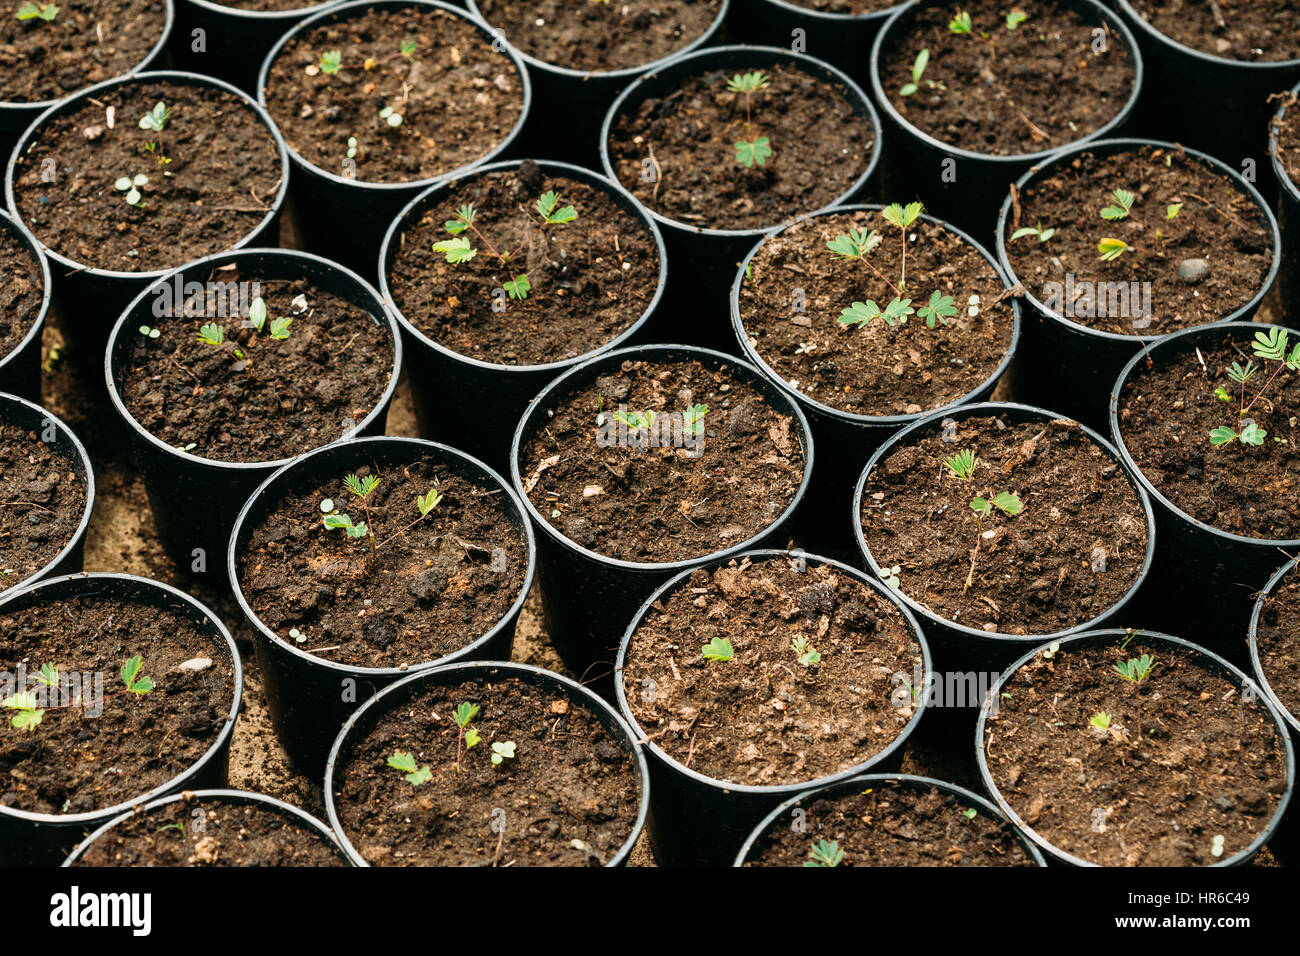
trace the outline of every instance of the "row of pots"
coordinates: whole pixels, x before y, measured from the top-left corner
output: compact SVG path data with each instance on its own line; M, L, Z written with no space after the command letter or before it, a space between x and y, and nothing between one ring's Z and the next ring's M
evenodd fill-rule
M635 810L615 852L593 862L623 866L646 823L660 864L719 865L763 864L761 846L788 828L809 851L828 836L853 837L828 817L827 805L879 791L882 799L898 787L944 795L973 820L978 813L1020 845L1020 859L1003 859L1003 865L1043 865L1045 858L1072 865L1098 865L1094 849L1072 853L1027 822L989 762L989 723L997 714L997 701L1022 693L1019 675L1093 649L1124 651L1135 631L1093 630L1036 647L1006 669L979 703L975 745L982 781L994 802L953 784L896 772L905 744L931 706L929 696L912 694L905 725L885 748L841 772L790 784L751 787L695 771L648 736L628 698L641 687L625 685L623 670L630 642L657 602L690 585L691 571L670 580L644 605L628 627L619 653L618 712L582 685L535 667L492 661L445 665L411 674L376 693L354 712L333 742L324 778L329 828L300 811L259 795L202 789L222 786L241 687L238 653L223 624L207 608L168 586L123 575L75 575L51 580L0 600L0 613L47 599L80 595L127 597L150 605L182 611L223 647L235 672L234 702L217 738L201 759L174 779L130 801L99 811L60 816L4 809L0 813L7 863L52 863L66 856L65 865L131 865L142 861L133 853L95 857L97 840L112 840L115 829L142 819L147 835L178 828L183 838L200 839L206 829L187 835L184 818L203 819L206 804L260 802L329 846L339 861L362 866L379 862L364 833L351 832L343 820L345 778L359 746L386 717L418 707L417 701L432 688L460 688L471 682L518 680L550 697L592 713L628 756L635 783ZM1291 799L1295 772L1292 735L1300 728L1267 686L1206 649L1166 635L1138 631L1143 648L1154 650L1160 659L1181 655L1240 691L1271 735L1277 773L1271 805L1249 838L1235 838L1229 852L1200 853L1208 865L1242 865L1275 836ZM924 635L915 618L888 588L852 568L798 552L756 551L743 555L747 562L778 562L808 570L825 565L871 589L879 602L893 602L922 655L927 689L933 673ZM174 803L186 809L180 823L156 828L149 815Z

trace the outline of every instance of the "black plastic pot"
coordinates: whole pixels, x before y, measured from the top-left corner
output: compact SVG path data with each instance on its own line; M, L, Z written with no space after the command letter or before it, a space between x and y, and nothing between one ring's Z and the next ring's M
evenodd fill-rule
M366 736L381 718L430 686L458 685L475 678L492 679L515 678L548 693L557 694L593 713L610 734L622 740L634 757L640 794L638 815L633 830L617 854L605 866L624 866L645 825L650 797L650 779L641 743L621 717L608 703L580 684L561 675L528 664L490 661L451 664L413 674L379 691L356 710L339 733L330 748L325 772L324 793L328 820L345 852L356 866L370 866L351 842L340 821L336 804L335 777L350 739Z
M75 345L74 352L84 357L94 356L96 362L113 323L132 299L148 286L175 267L137 272L126 272L88 267L46 246L53 276L54 311L61 316ZM8 161L5 180L6 201L10 212L21 221L23 217L16 204L14 189L16 160L32 146L37 130L54 117L73 112L85 101L99 97L106 91L125 84L150 81L216 87L240 98L261 120L276 145L282 170L280 187L260 223L243 235L231 237L230 248L237 249L260 244L272 244L278 237L278 219L287 192L289 168L287 153L281 134L263 108L245 93L222 81L195 73L160 71L119 77L87 88L59 102L40 115L23 134L18 147Z
M16 143L20 134L42 113L61 102L61 98L35 102L0 102L0 157L7 157ZM129 71L126 75L150 69L160 65L174 29L176 11L173 0L161 0L165 5L167 14L163 30L157 41L143 60Z
M898 45L915 20L917 8L948 4L948 0L918 0L898 8L879 31L870 52L871 87L888 125L891 149L881 174L889 196L901 201L925 196L928 210L961 226L982 242L990 241L999 206L1014 181L1025 172L1061 150L1106 137L1130 121L1145 83L1143 60L1136 40L1118 15L1093 0L1055 0L1063 8L1077 11L1099 25L1104 22L1127 52L1134 70L1134 87L1125 106L1106 124L1066 146L1016 155L991 155L948 145L915 126L902 116L887 96L879 67L884 49Z
M1126 364L1113 387L1110 399L1110 433L1127 470L1133 472L1154 502L1159 544L1151 572L1147 599L1157 603L1162 625L1185 634L1228 656L1240 652L1240 638L1245 632L1252 612L1254 595L1267 583L1281 561L1296 553L1300 540L1259 539L1219 530L1183 512L1155 487L1137 467L1125 443L1118 415L1119 396L1135 367L1147 361L1147 353L1138 353ZM1198 342L1236 332L1245 346L1264 325L1240 322L1187 329L1168 336L1150 346L1149 355L1155 363L1170 350L1194 347ZM1293 342L1298 333L1291 331Z
M63 867L82 866L81 858L97 841L123 822L140 814L144 814L179 801L194 804L195 810L201 809L205 802L218 805L257 805L290 818L298 825L317 834L334 849L340 859L351 865L351 860L343 851L330 828L301 809L282 800L264 794L227 789L202 789L173 794L128 811L102 825L77 845L62 863Z
M1139 107L1138 118L1144 131L1149 130L1151 135L1198 147L1216 156L1240 171L1246 159L1253 161L1262 185L1267 174L1266 158L1267 126L1272 109L1268 101L1269 95L1284 91L1300 80L1300 59L1274 62L1244 62L1201 52L1174 41L1151 26L1139 15L1128 0L1115 0L1115 5L1132 27L1148 64L1148 84Z
M308 17L335 4L340 0L301 0L300 8L289 10L256 10L237 7L209 0L177 0L176 27L172 37L171 52L177 68L205 73L229 82L256 98L260 66L269 49L281 35ZM196 49L200 35L195 31L202 31L202 49Z
M813 55L839 68L861 83L868 82L868 70L861 53L868 49L882 26L906 0L885 8L856 14L820 10L788 0L737 0L734 27L746 42L772 46L782 46Z
M1278 155L1278 127L1287 111L1285 103L1279 110L1270 136L1269 153L1277 188L1277 216L1281 245L1280 268L1278 273L1279 299L1282 322L1300 326L1300 185L1293 181L1283 166ZM1300 97L1300 83L1292 91L1293 96Z
M512 484L537 530L542 612L547 632L568 669L586 684L596 684L604 695L612 696L612 672L619 641L627 625L648 595L679 573L765 545L783 543L790 517L804 500L814 465L814 449L808 422L799 406L753 367L722 353L689 346L655 345L618 350L593 358L556 378L530 404L520 420L512 442L510 469ZM804 457L804 477L790 505L763 531L726 549L679 561L638 563L608 557L569 540L538 511L525 491L519 465L523 447L540 430L555 402L632 360L659 362L694 360L711 369L726 367L753 386L774 409L795 419L794 432Z
M226 555L226 569L235 597L252 630L273 729L286 753L301 772L318 778L340 727L362 701L414 670L425 670L438 665L462 660L509 659L517 620L533 580L536 548L533 533L522 506L504 478L478 460L446 446L413 438L373 437L340 442L307 453L278 470L251 495L236 520ZM316 487L320 482L348 473L362 460L382 469L407 465L426 456L436 457L445 471L488 486L499 486L508 512L512 512L527 546L529 563L521 590L508 612L486 634L466 636L465 646L438 659L409 667L362 667L336 663L308 654L266 627L251 608L240 585L239 562L256 528L284 496Z
M1083 631L1094 630L1123 613L1147 579L1155 552L1156 522L1144 488L1130 471L1131 467L1105 438L1086 426L1081 426L1087 436L1113 458L1134 490L1145 513L1148 539L1142 571L1123 598L1084 623L1052 633L1019 635L983 631L939 616L911 598L903 587L900 598L924 623L935 660L935 670L945 674L976 671L1000 671L1023 649L1048 641L1060 640ZM945 418L960 421L972 417L1001 415L1013 422L1060 419L1065 416L1041 408L1009 403L978 403L929 415L893 435L874 453L858 481L853 501L852 522L861 558L872 573L881 577L880 567L870 550L861 526L860 516L866 481L873 469L897 448L906 445L915 436L925 431L942 429ZM956 717L974 719L976 704L968 703L964 706L950 706L945 710Z
M16 394L35 402L40 402L40 382L42 354L42 332L50 308L52 282L48 263L43 248L26 227L0 211L0 228L16 239L31 252L38 267L28 277L29 282L42 288L42 300L35 322L14 348L0 357L0 391Z
M736 351L736 341L724 322L725 299L739 261L761 236L784 222L753 229L717 229L683 223L648 210L661 227L672 266L663 306L662 337L722 351ZM726 46L699 50L676 58L657 70L643 75L624 89L607 112L600 133L600 155L603 171L611 181L617 181L609 149L609 137L619 116L634 109L647 98L669 92L686 79L713 71L760 68L788 64L843 88L861 116L868 121L876 137L867 167L846 191L821 210L799 210L800 215L818 212L859 199L876 169L881 153L881 124L873 105L859 86L843 72L811 56L771 47Z
M520 148L524 154L560 160L595 169L598 161L598 140L604 115L619 92L643 73L657 69L679 56L708 45L717 39L730 5L730 0L723 0L715 18L705 33L672 53L655 61L615 70L583 71L544 62L512 45L509 34L498 24L492 24L474 0L465 0L470 13L484 24L526 64L532 84L533 100L527 123L520 139Z
M208 608L190 596L166 584L126 574L75 574L45 580L0 596L0 614L72 596L136 600L190 618L226 653L233 672L234 691L226 723L204 755L183 773L135 798L100 810L64 815L43 814L0 806L0 865L56 866L87 833L133 809L169 794L185 790L225 786L231 738L243 695L242 666L236 646L227 628Z
M739 294L750 262L767 240L780 235L784 228L763 238L750 250L735 277L730 295L732 326L744 357L795 399L807 415L821 456L807 501L798 516L798 536L805 547L820 553L855 561L857 552L852 535L842 520L844 501L872 452L896 430L930 415L973 402L986 401L1013 359L1020 338L1021 310L1018 300L1010 299L1014 327L1010 344L1000 365L979 387L947 405L912 415L868 416L846 412L811 398L789 385L776 370L767 364L750 341L739 312ZM922 220L943 225L981 253L1009 289L1002 267L981 244L959 229L923 213ZM879 205L841 207L822 215L881 209Z
M1163 644L1177 650L1193 652L1205 658L1203 663L1240 687L1243 693L1253 693L1267 708L1275 723L1287 756L1287 787L1277 810L1267 827L1247 848L1212 865L1216 867L1236 866L1248 863L1271 838L1287 808L1295 784L1295 760L1294 749L1278 710L1260 691L1254 680L1225 659L1201 646L1168 634L1141 631L1143 640L1149 643ZM1051 645L1043 645L1027 652L1003 673L980 711L974 738L976 755L983 784L1003 814L1023 833L1043 850L1052 862L1081 867L1091 867L1096 865L1058 848L1041 836L1015 812L997 787L988 766L984 743L985 725L991 709L999 698L1003 686L1012 679L1017 671ZM1091 631L1060 638L1057 653L1068 653L1071 647L1095 644L1118 645L1132 630L1117 628Z
M653 298L640 318L612 340L574 358L537 365L505 365L486 362L454 352L427 336L394 303L387 277L407 227L420 220L429 208L455 197L457 184L480 175L519 167L521 160L490 164L461 172L435 185L410 202L388 228L380 253L380 289L401 326L419 435L462 449L504 471L509 462L509 423L517 422L531 399L556 376L598 354L608 352L635 337L644 337L645 327L659 307L668 272L667 254L659 227L644 208L619 185L578 166L546 161L536 163L547 175L567 177L607 191L616 203L645 224L657 247L660 265L658 285ZM467 395L478 396L476 416L446 415L445 411L462 403ZM498 427L484 427L484 423L499 423Z
M928 777L905 774L878 774L854 777L795 795L773 810L756 826L735 857L733 867L745 866L749 855L762 836L777 825L785 825L785 821L801 804L818 800L848 796L861 792L865 789L899 784L929 791L932 787L951 795L985 815L1003 822L1010 823L1004 813L982 796L963 787ZM1022 828L1012 826L1026 853L1035 864L1042 867L1047 865L1037 846L1026 837Z
M1067 318L1048 308L1034 291L1026 287L1024 297L1028 301L1022 341L1011 369L1011 392L1018 401L1047 403L1065 414L1101 431L1107 429L1106 393L1120 371L1133 355L1163 338L1159 336L1123 335L1091 328ZM1216 172L1228 177L1258 205L1272 233L1273 265L1262 287L1246 304L1218 321L1226 322L1250 320L1273 285L1281 255L1280 233L1272 213L1260 193L1231 168L1208 155L1187 148L1187 154L1198 159ZM1021 193L1035 180L1050 177L1055 170L1066 166L1080 153L1087 152L1105 156L1149 145L1178 151L1177 145L1153 140L1115 139L1071 146L1030 169L1015 184ZM1010 263L1007 248L1012 202L1007 194L998 219L996 239L997 255L1010 282L1022 284Z
M54 559L33 575L24 579L15 587L0 592L1 599L11 591L28 586L38 580L81 571L83 566L84 541L93 510L95 491L94 475L90 457L79 439L63 421L41 407L17 396L0 393L0 422L17 426L38 434L42 440L52 445L54 452L67 460L70 468L82 482L86 495L84 510L72 536Z
M195 574L225 577L218 557L224 553L237 510L258 485L297 456L266 462L234 462L209 459L172 446L145 430L130 414L120 392L117 373L138 327L170 320L160 318L154 309L178 282L206 282L215 269L232 262L240 263L241 274L251 279L306 279L322 290L338 296L369 313L376 324L384 328L393 351L393 363L386 388L373 409L345 437L382 434L402 365L402 344L397 325L378 293L358 275L336 264L306 253L279 249L245 249L202 258L168 273L140 293L121 315L111 333L103 361L103 372L114 411L123 423L144 482L160 538L176 565ZM195 507L196 502L211 502L215 507Z
M832 784L874 769L895 769L901 765L903 747L926 711L925 697L919 698L911 720L888 746L844 771L799 783L764 786L740 784L715 779L689 768L663 751L639 724L628 701L623 679L624 664L632 637L654 605L687 584L696 568L690 568L672 577L644 601L629 624L620 643L614 671L614 686L618 710L648 752L653 791L649 815L649 835L658 865L726 865L753 827L780 803L816 787ZM839 562L798 551L751 550L699 566L711 572L735 559L750 558L756 563L799 557L811 566L828 565L871 588L879 596L897 606L922 655L925 675L931 671L930 651L916 618L894 593L860 571Z
M407 203L429 187L460 172L517 152L516 144L529 115L532 101L531 80L520 56L510 47L496 44L515 66L522 93L522 109L514 128L499 145L474 162L432 177L404 182L368 182L344 176L312 164L292 148L291 211L303 248L348 266L374 283L377 250L392 220ZM437 0L352 0L332 5L307 18L280 37L261 63L256 92L261 105L266 106L266 86L272 65L282 50L302 33L325 24L352 19L377 8L430 7L458 17L473 25L490 44L494 38L488 27L457 6Z

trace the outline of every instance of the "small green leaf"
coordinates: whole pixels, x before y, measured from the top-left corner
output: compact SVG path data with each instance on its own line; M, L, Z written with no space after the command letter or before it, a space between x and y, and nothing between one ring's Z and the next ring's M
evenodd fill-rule
M769 139L765 137L760 137L751 142L739 141L734 144L737 162L750 169L755 165L764 166L767 159L773 155Z
M905 207L897 203L890 204L883 209L881 215L888 222L900 229L905 229L915 222L923 210L923 204L919 202L910 202Z
M1119 258L1128 248L1128 244L1121 239L1110 237L1099 240L1097 247L1100 257L1104 261L1113 261Z
M481 736L476 728L471 727L465 730L464 737L465 747L467 750L472 748L481 742Z
M318 65L320 70L325 73L331 75L337 74L341 67L341 63L342 55L340 50L331 50L322 54Z
M961 10L948 24L949 31L955 34L973 34L973 24L969 13Z
M278 340L286 340L289 336L289 327L293 320L291 317L277 317L271 321L269 333L270 338Z
M1234 430L1225 426L1219 426L1211 431L1209 438L1211 444L1216 446L1226 444L1232 442L1238 437L1238 433Z
M1021 500L1017 495L1007 492L1003 492L996 495L991 504L1010 516L1015 516L1022 512L1024 507Z
M424 516L431 512L440 502L442 497L438 490L431 488L427 494L423 496L417 496L417 503L421 516Z
M844 857L843 851L839 848L838 841L827 841L821 838L808 852L809 859L803 863L803 867L836 867L841 863Z
M206 323L199 329L199 340L209 345L221 345L224 340L224 331L223 327L215 323Z
M491 758L491 762L495 765L499 765L505 760L514 759L516 755L516 745L513 741L493 742L491 748L492 753Z
M531 290L531 284L526 274L519 274L514 279L504 283L503 287L511 299L519 300L526 299L529 291Z
M462 236L456 238L435 242L432 247L433 251L444 254L447 262L453 264L469 261L476 255L476 249L472 247L468 238Z
M248 315L249 322L258 332L262 331L268 316L268 309L263 299L259 296L254 299L249 308Z
M701 653L706 661L728 661L733 659L733 648L729 639L715 637L702 647Z
M1257 446L1262 445L1268 433L1253 422L1244 427L1239 435L1241 443Z
M462 702L455 708L454 719L459 727L464 728L477 716L480 711L480 705L467 702Z

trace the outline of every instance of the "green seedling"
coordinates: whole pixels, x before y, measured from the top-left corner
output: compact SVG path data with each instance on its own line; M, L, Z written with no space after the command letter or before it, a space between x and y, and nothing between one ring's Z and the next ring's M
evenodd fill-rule
M929 61L930 55L928 48L923 48L917 55L911 68L911 81L900 88L899 93L903 96L911 96L917 93L924 73Z
M293 320L289 317L279 317L271 318L265 301L260 296L255 298L248 308L248 325L259 332L266 332L270 338L277 340L286 340L289 336L289 327ZM268 318L270 323L268 328Z
M1139 683L1147 677L1157 662L1152 655L1143 653L1142 657L1119 661L1114 665L1114 669L1122 679L1134 683Z
M961 811L963 816L968 820L973 820L977 817L978 813L977 809L973 808L967 808Z
M115 189L122 193L124 201L137 208L144 209L145 205L142 196L141 189L150 182L145 174L138 174L133 177L121 177L115 181Z
M948 22L948 28L951 33L961 35L973 35L974 33L972 18L968 12L964 11L960 11Z
M29 691L22 691L9 696L0 702L0 706L15 712L11 717L10 721L12 728L33 732L40 724L46 711L38 706L38 699L35 694Z
M20 5L16 13L16 18L21 21L36 19L46 22L53 22L60 12L60 8L53 3L25 3Z
M135 655L126 662L120 669L120 676L125 686L127 692L142 695L151 692L155 687L153 680L147 676L141 676L143 664L141 655Z
M971 562L963 593L972 585L982 538L982 522L991 515L995 509L1010 517L1020 514L1024 507L1020 498L1013 493L1004 491L990 497L974 496L969 503L976 517L976 541L971 553ZM970 450L962 450L953 456L944 459L942 463L952 477L973 485L978 462L974 452Z
M1106 731L1110 728L1112 718L1107 712L1097 712L1090 717L1089 724L1093 727L1099 730Z
M1105 237L1098 241L1097 247L1100 259L1104 261L1113 261L1119 258L1129 247L1127 243L1117 238L1111 237Z
M145 143L144 148L149 152L155 155L159 166L168 165L171 161L163 151L161 137L172 114L171 110L166 107L164 102L158 101L152 110L142 115L138 122L139 129L156 134L156 138Z
M803 635L798 635L792 639L791 647L796 655L797 662L804 667L808 667L821 661L821 655L812 645L808 638Z
M1011 241L1015 241L1022 238L1033 236L1037 237L1040 243L1044 243L1051 239L1055 232L1054 228L1046 228L1045 230L1040 220L1034 227L1022 227L1014 231L1011 237Z
M342 53L338 50L331 50L322 53L318 63L319 70L328 75L334 75L338 73L342 67Z
M704 659L709 662L720 661L729 661L733 659L734 651L731 642L725 638L714 637L702 647L701 652Z
M1014 31L1023 23L1028 19L1028 14L1022 10L1017 8L1006 14L1006 29L1009 31Z
M1130 220L1143 228L1148 228L1132 212L1137 196L1133 191L1117 187L1111 194L1113 202L1101 208L1099 214L1102 219L1113 222ZM1104 261L1114 261L1121 257L1130 247L1129 243L1116 237L1104 237L1096 244L1100 259ZM1177 218L1183 207L1182 202L1166 206L1163 222L1167 222ZM1158 225L1152 232L1158 248L1158 254L1163 258L1165 250L1163 230Z
M1288 330L1272 326L1266 331L1257 331L1252 342L1254 358L1248 360L1244 366L1235 361L1227 370L1227 377L1239 386L1238 427L1219 426L1209 433L1210 445L1219 446L1238 441L1246 445L1259 446L1264 444L1267 432L1247 417L1283 370L1300 371L1300 342L1290 349ZM1255 396L1247 404L1246 387L1263 369L1268 367L1267 363L1274 363L1273 370ZM1226 389L1219 387L1214 394L1225 401L1231 401Z
M146 325L144 325L139 327L138 331L143 336L150 339L156 339L160 337L160 330Z
M506 760L513 760L516 755L516 744L512 741L505 741L491 743L491 761L493 765L499 766Z
M403 116L399 113L390 105L385 105L379 112L379 117L390 127L399 127L403 122Z
M453 716L458 729L455 772L458 779L463 756L481 741L480 733L470 725L480 712L480 705L462 701L455 709Z
M917 315L924 320L927 328L933 329L938 324L946 325L949 317L957 316L959 310L955 307L955 301L952 296L943 294L936 289L931 295L928 303L917 310Z
M418 766L413 754L408 752L394 752L387 760L387 766L403 772L406 780L414 786L419 786L430 781L433 775L428 765Z
M501 253L476 226L477 212L472 204L461 205L452 218L444 223L444 229L453 237L433 243L433 250L444 255L446 262L454 265L468 262L476 257L478 250L463 233L472 232L502 267L507 266L528 245L548 227L568 224L577 220L579 214L572 205L561 206L559 193L549 190L539 196L534 208L541 220L535 231L531 233L511 252ZM521 273L502 283L502 287L511 300L525 300L532 288L528 275Z
M764 166L766 162L773 154L768 137L756 137L752 121L752 97L754 93L771 85L767 76L762 70L740 74L735 74L728 80L726 86L729 91L742 95L745 107L744 135L748 138L734 143L736 162L750 169L755 165Z
M1116 204L1105 206L1100 211L1101 218L1111 221L1123 220L1129 216L1136 197L1133 192L1122 189L1115 189L1112 194Z
M838 841L828 841L821 839L812 846L808 854L809 859L803 863L804 867L834 867L840 865L844 857L843 851L839 848Z
M633 431L651 428L657 416L653 410L636 411L619 409L613 412L614 420Z
M704 419L710 410L708 404L697 404L687 408L683 413L684 430L697 435L704 431Z
M889 223L899 228L902 251L899 283L898 290L906 290L906 262L907 240L906 232L918 219L924 208L922 202L912 202L905 205L894 203L887 206L881 212L882 217Z

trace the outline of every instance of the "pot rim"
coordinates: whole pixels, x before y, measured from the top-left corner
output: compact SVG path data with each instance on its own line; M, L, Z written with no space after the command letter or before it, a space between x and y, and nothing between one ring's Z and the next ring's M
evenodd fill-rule
M1284 705L1269 682L1260 658L1257 638L1258 626L1265 604L1286 577L1300 568L1300 558L1296 558L1283 565L1272 577L1254 603L1248 634L1248 644L1253 671L1264 694L1268 696L1274 707L1290 727L1293 734L1300 740L1300 719Z
M220 646L222 639L232 667L232 699L222 727L204 753L183 770L138 796L101 809L71 814L48 814L0 806L0 817L30 824L63 827L98 825L154 800L174 789L183 790L184 785L211 762L217 753L229 746L242 702L243 676L241 657L228 628L212 610L192 596L166 583L131 574L102 572L79 572L43 579L23 588L11 589L0 596L0 614L14 598L31 596L39 590L63 585L67 582L83 582L85 586L74 590L80 596L96 596L92 586L99 581L118 581L134 587L141 598L149 590L160 591L197 612L196 617L205 618L214 631L211 637L213 644ZM141 603L152 603L142 599Z
M302 453L268 461L236 462L204 457L170 445L146 429L128 410L120 392L115 372L114 356L116 343L125 332L128 319L156 290L167 286L185 273L239 260L247 256L280 257L332 268L370 294L379 308L377 316L368 308L357 306L370 313L387 332L393 349L393 363L387 386L368 414L352 428L354 433L374 424L381 412L386 414L396 390L402 369L403 355L399 328L384 299L370 283L344 265L304 251L271 247L246 247L231 249L185 263L166 273L140 291L117 318L109 334L103 360L103 370L109 398L120 419L124 421L132 434L157 450L190 466L196 465L237 473L252 472L280 468L302 457ZM349 440L346 435L318 448Z
M485 680L492 669L522 679L529 683L549 681L567 692L567 696L583 704L594 716L604 714L621 733L632 758L639 791L638 813L629 836L621 847L604 866L618 866L627 859L644 829L648 815L651 782L648 765L643 749L619 712L600 696L570 678L534 665L507 661L460 661L413 673L379 690L353 712L335 737L328 754L323 787L328 822L338 841L355 866L371 866L355 849L338 816L335 798L335 773L345 741L366 713L373 708L378 712L383 706L385 697L402 691L420 681L446 674L482 672Z
M1134 473L1146 492L1172 514L1200 532L1241 545L1263 548L1300 548L1300 539L1275 539L1255 538L1221 530L1188 514L1167 498L1145 475L1137 465L1123 438L1118 416L1118 405L1121 392L1139 361L1147 357L1147 352L1139 351L1125 365L1111 390L1108 415L1113 443L1122 458L1125 469ZM1269 328L1283 328L1300 338L1300 333L1287 327L1240 321L1236 322L1222 322L1188 328L1171 333L1150 344L1152 350L1180 345L1183 338L1195 335L1227 334L1237 330L1254 332Z
M975 730L975 750L982 783L1005 816L1051 857L1079 867L1096 867L1100 866L1057 847L1040 835L1015 812L996 785L988 766L984 743L984 732L990 708L999 697L1002 686L1053 642L1048 642L1030 650L1007 668L990 689L980 709ZM1101 643L1122 635L1138 635L1150 642L1167 644L1201 655L1220 672L1236 679L1240 685L1259 689L1254 679L1221 656L1203 646L1163 632L1118 628L1101 628L1066 636L1055 642L1062 645L1085 642ZM1236 866L1251 859L1272 836L1287 809L1295 784L1295 753L1286 725L1268 697L1262 692L1257 695L1272 718L1286 756L1287 786L1276 811L1261 833L1244 848L1226 859L1212 863L1211 867Z
M1295 203L1300 204L1300 186L1295 182L1282 164L1279 155L1279 142L1280 124L1287 112L1287 104L1284 100L1279 107L1269 128L1269 153L1273 170L1283 192ZM1289 91L1291 95L1296 97L1300 102L1300 82Z
M838 83L847 93L846 99L853 105L855 100L865 109L857 112L870 122L874 143L865 168L846 189L827 204L799 215L829 211L836 208L860 191L874 174L879 164L883 135L879 115L871 99L857 82L833 64L805 53L797 53L787 49L762 45L730 44L709 47L678 55L652 71L642 73L622 90L606 112L600 128L599 149L602 173L609 180L622 185L614 170L609 151L609 138L615 120L625 105L631 102L667 70L680 71L703 60L721 55L725 57L741 54L769 62L782 61L794 64L802 71L828 83ZM690 235L741 239L757 237L791 222L794 216L781 222L748 229L720 229L690 225L668 217L640 203L661 227ZM709 71L705 68L684 71L683 78L689 79Z
M511 628L531 589L536 567L536 541L527 513L518 501L514 488L492 468L473 456L444 444L406 436L371 436L349 439L318 447L288 462L264 479L243 504L233 525L226 549L226 568L228 581L240 610L260 640L266 640L295 659L297 665L315 668L344 677L400 678L450 664L486 644L502 632L507 625ZM266 496L270 485L291 469L304 469L313 466L313 458L327 453L342 454L346 451L362 454L366 445L408 445L435 459L458 458L483 474L485 484L496 482L517 511L527 554L527 565L522 586L510 608L499 617L493 625L468 643L432 661L425 661L403 667L379 667L343 664L318 657L293 646L269 628L249 605L239 577L238 559L243 552L237 545L245 524L250 522L254 506Z
M853 413L828 405L792 387L780 373L770 366L750 341L740 311L739 297L746 271L765 243L779 236L795 225L803 221L827 216L884 209L885 204L868 203L846 205L803 216L764 235L747 253L733 281L729 298L732 327L738 339L746 360L752 363L786 391L822 416L865 427L883 426L893 428L908 424L934 412L947 410L967 404L979 393L994 384L1007 371L1018 347L1021 334L1021 306L1017 297L1009 297L1012 315L1012 334L1010 342L998 366L976 387L957 399L933 409L911 414L876 416ZM923 212L921 218L950 232L978 251L992 267L1006 290L1013 289L1001 265L988 250L956 225Z
M1057 420L1068 421L1082 429L1085 435L1114 461L1137 497L1146 521L1147 541L1142 567L1127 590L1118 601L1081 623L1051 633L1018 635L980 630L942 617L918 602L900 588L898 593L902 601L925 620L967 638L977 639L986 646L1023 647L1062 639L1081 632L1098 629L1102 623L1115 617L1127 607L1149 574L1154 559L1156 532L1155 514L1148 496L1117 449L1105 438L1088 426L1071 418L1037 406L1011 402L979 402L929 415L892 434L872 455L858 479L853 500L853 528L860 555L865 559L869 573L880 576L880 567L866 541L861 520L862 501L867 479L873 470L894 448L903 446L910 437L941 422L942 417L1011 413L1025 419Z
M27 227L9 214L8 209L0 209L0 230L8 230L17 241L31 252L38 265L42 283L42 299L36 318L26 332L9 351L0 356L0 372L18 370L14 360L41 335L49 313L52 297L52 278L44 248Z
M1151 25L1133 8L1129 0L1116 0L1126 19L1137 24L1145 36L1166 51L1189 57L1197 61L1198 67L1213 66L1234 68L1251 69L1261 72L1283 70L1300 66L1300 58L1270 61L1244 61L1222 57L1200 51L1174 40Z
M390 253L398 244L398 236L409 220L435 201L440 190L451 190L464 180L490 173L517 168L529 159L499 161L461 170L436 183L411 199L387 227L379 251L379 291L401 328L423 346L444 357L478 370L496 373L558 373L597 355L617 348L641 330L660 306L666 286L668 267L667 253L661 231L646 209L620 184L609 180L596 171L565 162L550 160L530 160L551 175L579 180L592 187L608 190L616 202L621 199L623 209L646 225L655 244L659 260L659 275L654 295L640 316L630 325L606 343L572 358L538 364L512 365L489 362L456 352L432 338L407 318L396 303L389 283Z

